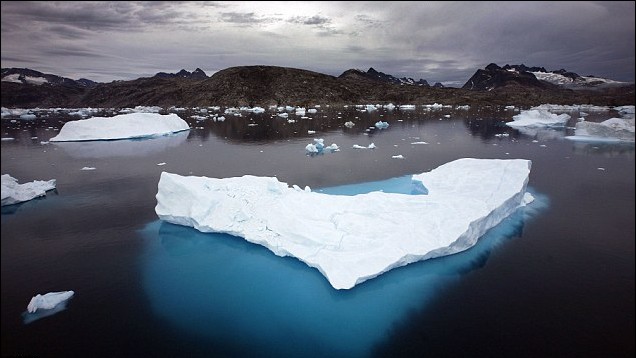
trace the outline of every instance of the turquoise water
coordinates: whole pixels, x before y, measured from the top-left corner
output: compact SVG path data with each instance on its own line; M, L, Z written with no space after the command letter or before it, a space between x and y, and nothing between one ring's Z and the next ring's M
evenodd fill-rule
M293 258L276 256L265 248L225 234L201 233L193 229L158 221L148 224L142 231L145 242L143 281L153 312L183 330L207 340L214 340L233 356L272 356L361 357L370 355L375 345L387 339L387 333L392 325L408 317L410 310L419 310L438 292L472 270L477 270L485 264L491 252L507 240L522 236L524 222L547 205L547 198L538 194L538 199L529 207L521 208L482 238L476 246L462 253L412 264L386 273L348 290L335 290L318 271ZM351 195L377 190L411 194L414 187L409 175L380 181L317 190L328 194Z

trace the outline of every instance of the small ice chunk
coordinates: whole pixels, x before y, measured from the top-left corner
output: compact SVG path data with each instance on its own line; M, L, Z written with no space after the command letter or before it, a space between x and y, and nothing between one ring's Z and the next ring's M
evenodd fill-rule
M83 167L79 170L85 171L89 171L96 170L96 168L94 167L85 167L87 166Z
M47 191L55 189L56 184L56 180L52 179L48 181L35 181L22 184L17 184L17 179L12 177L8 174L3 174L1 177L1 204L2 206L15 204L33 199L40 196L45 196Z
M404 159L404 156L400 154L401 155L393 155L392 158L395 159Z
M30 313L35 313L39 309L53 309L59 304L70 299L74 295L74 291L62 291L60 292L52 292L42 295L38 294L31 299L27 307L27 311Z
M375 123L375 127L379 129L385 129L389 127L389 123L383 121L379 121Z

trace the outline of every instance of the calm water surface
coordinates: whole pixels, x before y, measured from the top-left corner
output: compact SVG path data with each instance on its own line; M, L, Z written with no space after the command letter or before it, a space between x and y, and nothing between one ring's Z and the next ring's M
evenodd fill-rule
M562 139L571 129L522 133L502 125L516 113L497 108L362 112L353 108L324 108L292 123L272 113L227 115L225 122L197 121L182 113L194 129L180 134L147 140L41 144L57 134L66 118L51 116L29 121L2 119L2 142L2 171L24 181L57 179L57 190L38 200L2 208L1 292L2 356L176 356L227 357L508 356L634 356L634 235L634 144L577 143ZM453 256L417 263L395 270L346 291L335 291L321 274L294 259L276 257L266 249L226 235L209 234L159 221L154 211L160 172L219 177L251 175L274 176L288 183L342 195L375 190L400 191L404 176L428 171L444 163L463 157L531 159L533 163L529 185L538 201L489 232L473 249ZM33 294L73 289L76 293L65 310L25 324L25 308ZM314 156L306 156L304 148L315 138L324 138L325 144L336 143L342 151ZM587 120L608 119L617 113L591 113ZM368 129L381 119L391 124L386 130ZM353 144L366 146L375 142L376 149L352 149ZM342 125L349 120L357 124L351 129Z

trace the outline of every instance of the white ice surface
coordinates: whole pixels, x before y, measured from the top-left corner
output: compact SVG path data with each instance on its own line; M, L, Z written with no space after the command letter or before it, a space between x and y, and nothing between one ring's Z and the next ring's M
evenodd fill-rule
M37 197L46 195L46 191L55 189L56 184L56 180L52 179L47 181L41 181L37 180L32 182L18 184L17 179L7 174L3 174L1 177L1 206L10 205L31 200Z
M584 121L576 123L575 132L575 136L565 136L566 139L582 141L606 141L613 142L617 141L630 142L635 142L635 118L611 118L599 123Z
M413 181L420 181L428 190L428 195L414 195L374 192L352 196L331 195L302 190L298 186L290 187L274 178L249 176L221 179L180 175L163 172L158 185L156 212L160 219L171 223L193 227L200 231L226 233L266 247L278 256L292 256L319 270L335 289L347 289L390 270L413 262L456 253L472 247L483 234L525 203L524 198L531 165L529 160L470 159L466 158L447 163L429 172L413 176Z
M155 113L131 113L109 117L95 117L83 120L72 121L65 123L57 136L50 139L50 142L73 141L108 140L151 137L164 135L190 129L187 123L176 114L163 115Z
M517 115L513 116L513 121L505 124L511 127L563 127L570 118L570 115L564 113L559 115L548 112L550 111L539 109L534 109L523 111Z
M60 292L52 292L42 295L38 294L31 299L27 307L27 311L30 313L34 313L39 309L53 309L59 304L69 299L74 295L74 291L62 291Z

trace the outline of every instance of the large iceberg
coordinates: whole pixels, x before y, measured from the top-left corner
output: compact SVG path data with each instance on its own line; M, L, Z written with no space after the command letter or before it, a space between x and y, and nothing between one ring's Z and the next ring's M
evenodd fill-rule
M18 184L17 179L7 174L3 174L1 177L1 206L10 205L30 200L40 196L45 196L47 191L55 189L57 180L53 179L46 181L42 181L36 180L28 183Z
M464 158L445 164L429 172L412 176L414 185L423 185L428 192L427 196L387 193L378 191L352 196L322 194L280 182L276 178L249 176L221 179L180 175L163 172L158 185L156 212L160 219L171 223L193 227L202 232L227 233L264 246L279 256L292 256L319 270L335 289L347 289L390 270L413 262L456 253L472 247L483 234L533 198L526 191L532 161L522 159L506 160Z
M130 113L109 117L95 117L83 120L70 121L64 124L58 135L50 139L51 142L76 141L107 140L138 138L142 138L165 135L190 129L189 125L175 113L164 115L156 113Z

